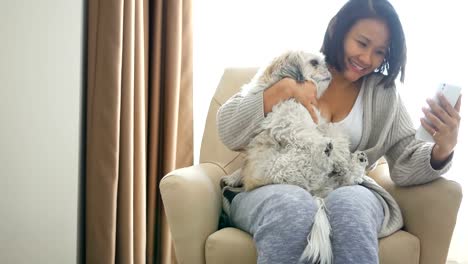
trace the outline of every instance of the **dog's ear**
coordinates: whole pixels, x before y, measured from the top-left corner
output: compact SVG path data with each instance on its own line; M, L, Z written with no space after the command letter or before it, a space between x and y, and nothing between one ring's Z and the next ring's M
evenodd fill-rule
M268 82L277 71L282 67L283 67L284 63L287 59L290 54L288 53L290 52L286 52L274 58L273 59L268 65L265 69L263 73L260 77L260 80L264 82Z

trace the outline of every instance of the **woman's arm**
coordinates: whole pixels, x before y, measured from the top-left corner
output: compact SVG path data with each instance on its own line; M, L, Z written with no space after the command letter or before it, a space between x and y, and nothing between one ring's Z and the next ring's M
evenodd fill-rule
M391 178L398 185L405 186L421 184L429 182L438 178L450 169L452 156L450 156L440 167L434 168L431 163L434 144L415 139L415 130L410 117L401 99L398 97L395 103L397 107L390 132L386 141L386 148L388 148L385 155L389 165Z
M317 106L318 104L316 96L316 86L311 82L297 82L293 79L289 78L284 78L272 86L271 88L264 91L264 111L265 115L272 111L273 106L282 101L290 98L294 98L304 106L309 112L314 121L317 122L318 120L317 114L313 108L313 106Z
M449 102L442 94L438 94L440 105L430 98L427 101L431 109L423 108L423 111L427 119L431 121L431 123L427 122L425 118L421 118L421 124L433 137L435 144L431 154L431 164L433 168L442 168L448 160L450 160L457 142L459 127L461 118L459 113L461 104L461 95L453 108Z
M312 117L316 121L317 117L312 105L318 105L315 98L316 88L312 82L297 83L294 79L284 78L266 90L260 93L243 95L239 92L233 96L221 106L217 113L217 123L218 133L222 142L229 148L236 151L244 149L255 135L258 131L260 124L268 113L272 111L273 106L282 101L290 98L294 98L300 102L308 109Z
M264 118L263 95L262 93L243 95L241 93L237 93L222 105L217 112L217 126L218 134L222 142L230 149L236 151L244 149L253 137L255 132Z

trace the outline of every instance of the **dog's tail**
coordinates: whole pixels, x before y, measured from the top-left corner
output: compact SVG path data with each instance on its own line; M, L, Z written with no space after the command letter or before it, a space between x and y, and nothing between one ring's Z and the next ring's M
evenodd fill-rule
M333 256L331 242L330 237L331 229L326 210L325 204L323 198L317 197L318 210L315 215L314 223L311 231L308 237L308 244L305 249L301 257L301 260L308 260L313 262L311 263L331 264L333 260Z

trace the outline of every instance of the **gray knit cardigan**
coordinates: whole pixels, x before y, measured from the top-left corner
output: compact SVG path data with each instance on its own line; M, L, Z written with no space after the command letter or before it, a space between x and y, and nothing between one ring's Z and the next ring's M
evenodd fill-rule
M383 75L375 73L363 79L361 89L363 89L363 106L364 112L362 137L357 149L363 151L367 154L369 162L368 170L372 169L383 155L388 163L392 180L398 185L405 186L423 184L436 179L449 170L453 154L440 170L433 169L430 162L433 143L428 143L415 139L415 130L410 117L397 91L394 86L384 89L383 84L378 84ZM220 139L229 148L236 151L242 151L254 136L254 132L265 117L263 110L263 92L251 95L244 96L239 93L230 98L226 103L221 106L217 114L217 126ZM399 207L391 195L369 177L365 177L363 185L375 193L382 203L385 211L385 217L379 237L387 236L400 229L403 225L403 221ZM223 192L227 189L236 192L244 191L241 186L227 186L221 181ZM229 217L229 201L223 196L223 208ZM241 173L238 169L235 173Z

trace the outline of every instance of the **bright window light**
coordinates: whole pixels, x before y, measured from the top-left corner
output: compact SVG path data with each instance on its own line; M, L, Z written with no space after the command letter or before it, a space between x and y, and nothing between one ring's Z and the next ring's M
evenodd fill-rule
M194 0L193 6L194 28L194 135L195 163L199 161L199 152L206 116L210 102L224 69L228 67L258 67L273 57L288 49L302 49L318 51L321 45L324 33L329 20L346 1L340 0L315 1L311 0L292 0L288 1L268 0ZM458 0L434 1L412 1L396 0L391 2L398 12L406 33L408 52L407 74L404 85L398 85L399 91L413 119L415 127L419 126L419 119L422 115L421 107L425 105L425 98L430 97L439 82L447 82L462 86L462 93L468 89L468 51L467 31L465 27L468 23L464 1ZM462 120L453 168L444 177L458 181L464 188L468 190L468 181L463 163L468 153L467 125L468 119L468 102L466 98L461 110ZM461 206L449 254L449 263L468 263L468 252L465 247L468 242L468 202L464 201Z

